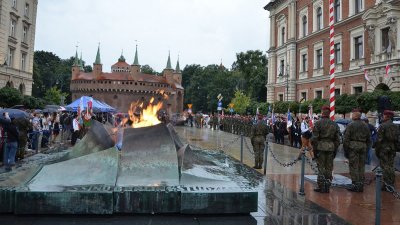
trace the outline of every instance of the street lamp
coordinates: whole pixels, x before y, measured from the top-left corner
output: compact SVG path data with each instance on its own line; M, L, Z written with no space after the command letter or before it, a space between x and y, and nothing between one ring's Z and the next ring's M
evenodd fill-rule
M286 65L286 71L282 71L283 67L281 67L279 75L281 77L285 77L286 79L286 100L288 103L288 96L289 82L288 84L289 76L289 69L290 69L289 65ZM285 74L282 73L286 72L285 73Z

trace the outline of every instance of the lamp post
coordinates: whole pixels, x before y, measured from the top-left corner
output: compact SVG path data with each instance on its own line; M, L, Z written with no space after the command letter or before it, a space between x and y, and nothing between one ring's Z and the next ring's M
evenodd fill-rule
M289 70L290 68L288 64L286 67L286 76L285 74L286 80L286 100L288 103L288 97L289 83L288 84L289 76Z

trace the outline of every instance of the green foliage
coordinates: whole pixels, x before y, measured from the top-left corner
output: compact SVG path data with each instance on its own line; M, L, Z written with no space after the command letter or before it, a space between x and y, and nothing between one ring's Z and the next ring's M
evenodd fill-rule
M234 96L236 96L232 99L231 103L234 104L234 109L238 114L242 114L246 113L246 110L249 105L250 105L251 101L250 97L249 97L241 91L240 90L236 90Z
M62 59L53 53L44 51L35 51L34 56L33 77L34 83L32 89L32 95L39 98L44 98L46 91L55 86L59 89L64 93L69 93L70 84L71 80L71 68L74 62L74 57L70 57L69 59ZM85 62L83 62L85 72L93 71L91 65L85 66Z
M46 104L54 104L59 105L61 101L61 98L63 95L65 99L66 95L66 94L61 92L61 91L56 88L58 87L53 87L49 89L48 89L45 94L44 100Z
M314 101L310 101L311 100L307 101L303 101L302 103L300 103L299 107L300 113L305 114L307 114L309 110L309 106L313 104L311 103Z
M392 109L396 111L400 111L400 92L392 92L391 91L390 96L392 103Z
M358 102L357 96L353 95L342 94L342 95L336 97L335 102L335 111L336 113L345 115L346 113L350 113L354 108L358 107L358 105L357 100Z
M154 75L158 74L152 67L146 64L146 65L141 66L141 72L145 74L150 74Z
M209 65L205 67L195 64L185 66L182 72L182 85L185 89L185 95L184 104L186 109L187 104L193 104L193 110L196 111L211 112L216 111L218 99L216 98L219 93L223 96L223 107L228 109L228 103L232 102L235 92L235 90L243 90L243 93L250 98L257 102L266 102L266 87L265 89L267 59L261 51L249 51L236 54L238 59L234 62L232 71L218 65ZM248 109L249 113L255 112L256 106L251 105Z
M258 50L254 51L250 50L246 52L241 52L236 54L236 60L232 66L232 70L236 71L241 73L241 79L237 79L237 87L244 90L247 95L259 102L266 102L266 86L265 88L267 73L267 59L263 52Z
M289 106L290 102L279 101L279 102L274 103L274 112L277 113L287 113Z
M9 87L4 87L0 89L0 106L5 108L15 106L13 105L18 105L22 103L22 100L23 98L21 94L17 89Z
M329 103L327 99L320 99L316 98L318 99L314 99L314 101L312 101L313 111L313 113L320 113L321 111L321 107L325 105L328 105L329 107Z
M22 104L27 108L30 109L39 109L44 108L45 104L45 103L42 99L36 98L32 96L23 96Z
M218 96L220 93L223 97L222 103L224 108L228 108L227 106L234 94L235 83L236 81L235 74L225 69L221 68L217 65L210 65L206 67L202 67L198 65L189 65L184 68L182 74L185 91L185 107L189 104L193 104L193 111L211 112L215 112L217 109Z

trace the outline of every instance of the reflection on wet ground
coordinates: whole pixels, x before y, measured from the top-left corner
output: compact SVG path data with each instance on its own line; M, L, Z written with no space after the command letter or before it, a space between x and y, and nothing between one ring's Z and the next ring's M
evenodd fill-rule
M371 170L375 168L377 163L376 158L371 165L366 165L366 178L372 181L371 185L366 185L363 193L356 193L350 192L343 188L338 187L332 188L330 194L321 194L313 191L315 184L309 181L305 181L305 196L301 196L297 194L300 187L300 181L301 163L297 163L293 166L289 167L283 167L275 161L269 153L267 163L267 179L263 182L264 187L259 193L259 208L258 212L250 214L257 220L257 224L282 224L286 225L309 224L374 224L375 218L375 188L374 175ZM211 150L222 150L237 159L240 159L240 136L220 131L215 131L208 129L201 129L186 127L175 127L180 137L190 144ZM382 195L382 217L381 224L390 225L400 224L400 214L397 213L400 208L400 201L394 198L390 193L384 192ZM299 150L285 145L278 145L270 142L269 146L279 160L287 162L297 158ZM348 172L348 165L343 155L342 149L340 149L334 162L334 173L343 175L349 177ZM254 160L251 149L250 139L246 137L244 140L243 162L250 166L254 166ZM396 189L400 190L400 177L396 172ZM306 173L311 175L315 173L310 166L306 164Z

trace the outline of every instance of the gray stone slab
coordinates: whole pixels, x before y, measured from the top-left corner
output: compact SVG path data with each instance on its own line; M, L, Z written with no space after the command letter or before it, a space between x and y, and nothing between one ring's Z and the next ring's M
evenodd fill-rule
M104 215L113 213L113 191L80 191L72 192L67 191L61 192L36 192L21 190L15 192L15 208L14 210L15 214L95 214Z
M124 136L122 149L121 162L118 175L117 186L121 187L138 186L175 186L179 185L178 160L175 145L171 137L167 128L164 124L137 129L129 128L124 131Z
M0 186L0 213L12 213L14 210L15 188L1 188Z
M204 192L204 193L196 191L197 192L181 192L181 213L186 214L225 214L244 213L257 212L258 192Z
M110 148L115 145L114 141L110 134L103 125L101 122L93 121L90 129L82 139L73 147L71 151L62 158L56 162L69 160L70 159L76 158L93 153L105 150Z
M44 166L42 169L27 185L28 191L50 192L48 191L56 192L60 192L75 186L94 185L114 186L116 181L117 173L118 169L119 153L114 147L105 151L98 152L88 155L66 161Z
M132 187L130 188L116 188L114 192L114 209L115 213L152 213L150 214L159 213L180 213L180 193L177 189L173 187Z
M352 183L351 179L342 175L338 174L334 174L333 177L332 182L332 186L341 187L345 187L352 184ZM314 183L317 183L317 175L305 175L305 179L310 181Z

